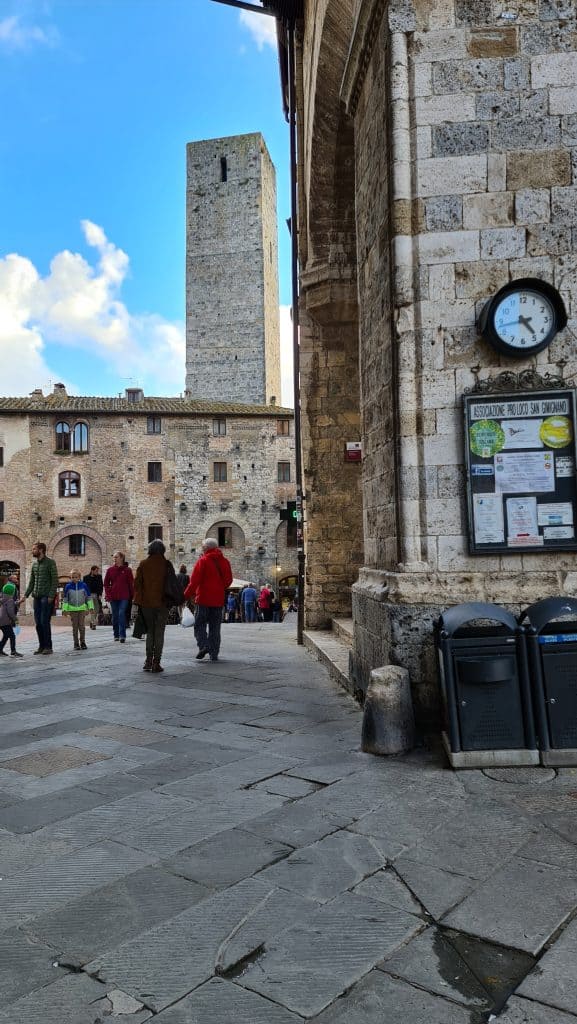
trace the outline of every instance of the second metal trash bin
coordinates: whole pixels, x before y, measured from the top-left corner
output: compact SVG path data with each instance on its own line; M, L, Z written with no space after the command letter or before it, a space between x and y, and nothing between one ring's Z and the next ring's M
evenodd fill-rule
M532 682L542 764L552 766L577 765L577 599L560 597L542 600L524 611L519 621L525 627L530 677ZM566 616L573 616L568 622Z
M520 765L534 765L539 763L523 634L513 615L498 606L484 603L469 603L453 607L443 613L436 624L436 631L441 688L445 707L446 732L443 737L450 763L456 768ZM488 620L492 625L473 625Z

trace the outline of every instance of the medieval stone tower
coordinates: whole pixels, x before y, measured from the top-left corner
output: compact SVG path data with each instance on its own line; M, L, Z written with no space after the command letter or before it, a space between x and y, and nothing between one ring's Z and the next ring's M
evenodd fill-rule
M275 170L262 136L256 133L189 143L187 149L186 364L186 389L190 397L256 404L280 403L280 366L276 197Z

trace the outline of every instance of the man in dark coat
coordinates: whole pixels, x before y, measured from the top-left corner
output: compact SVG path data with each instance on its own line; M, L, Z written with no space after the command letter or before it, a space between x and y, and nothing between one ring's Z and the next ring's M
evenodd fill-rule
M93 607L90 616L90 629L96 629L102 608L101 599L103 591L103 579L98 565L92 565L89 573L83 577L83 582L87 585L93 600Z

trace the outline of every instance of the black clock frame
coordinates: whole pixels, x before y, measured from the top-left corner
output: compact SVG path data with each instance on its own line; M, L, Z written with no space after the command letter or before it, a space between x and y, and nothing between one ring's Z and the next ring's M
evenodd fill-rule
M500 353L515 359L525 359L545 349L553 340L557 333L567 325L567 315L563 301L558 291L552 285L540 279L532 278L522 278L510 282L503 287L485 304L479 318L478 325L481 335ZM510 345L502 340L495 329L495 312L500 303L507 295L525 289L542 294L552 304L554 315L554 321L546 337L537 344L525 346L522 350Z

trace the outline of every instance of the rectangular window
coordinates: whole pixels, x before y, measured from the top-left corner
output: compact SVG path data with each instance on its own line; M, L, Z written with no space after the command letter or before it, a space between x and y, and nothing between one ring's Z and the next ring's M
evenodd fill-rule
M227 432L226 427L226 418L214 418L213 421L213 436L225 436Z
M84 535L71 535L69 538L69 555L74 556L84 556L86 552L85 547L85 541L86 539Z
M162 482L162 464L159 462L148 462L148 482Z
M0 501L0 522L4 522L4 501Z
M214 477L213 475L214 482L218 482L220 483L227 482L227 462L215 462L214 465Z
M149 415L147 418L147 434L161 434L161 416Z
M287 547L292 548L297 546L297 521L294 519L289 519L287 522L287 534L286 539L287 543Z
M290 435L290 419L278 419L277 422L277 435L288 436Z
M4 467L4 451L3 447L0 447L0 467Z
M150 524L148 530L148 542L150 543L155 540L162 540L163 536L163 527L159 524Z
M223 547L228 548L232 547L232 527L226 526L218 527L218 543L219 547Z
M227 157L220 157L221 179L222 182L227 182L228 176L228 172Z
M286 483L290 482L291 478L290 469L290 462L280 462L277 464L278 470L278 476L277 478L278 482Z

